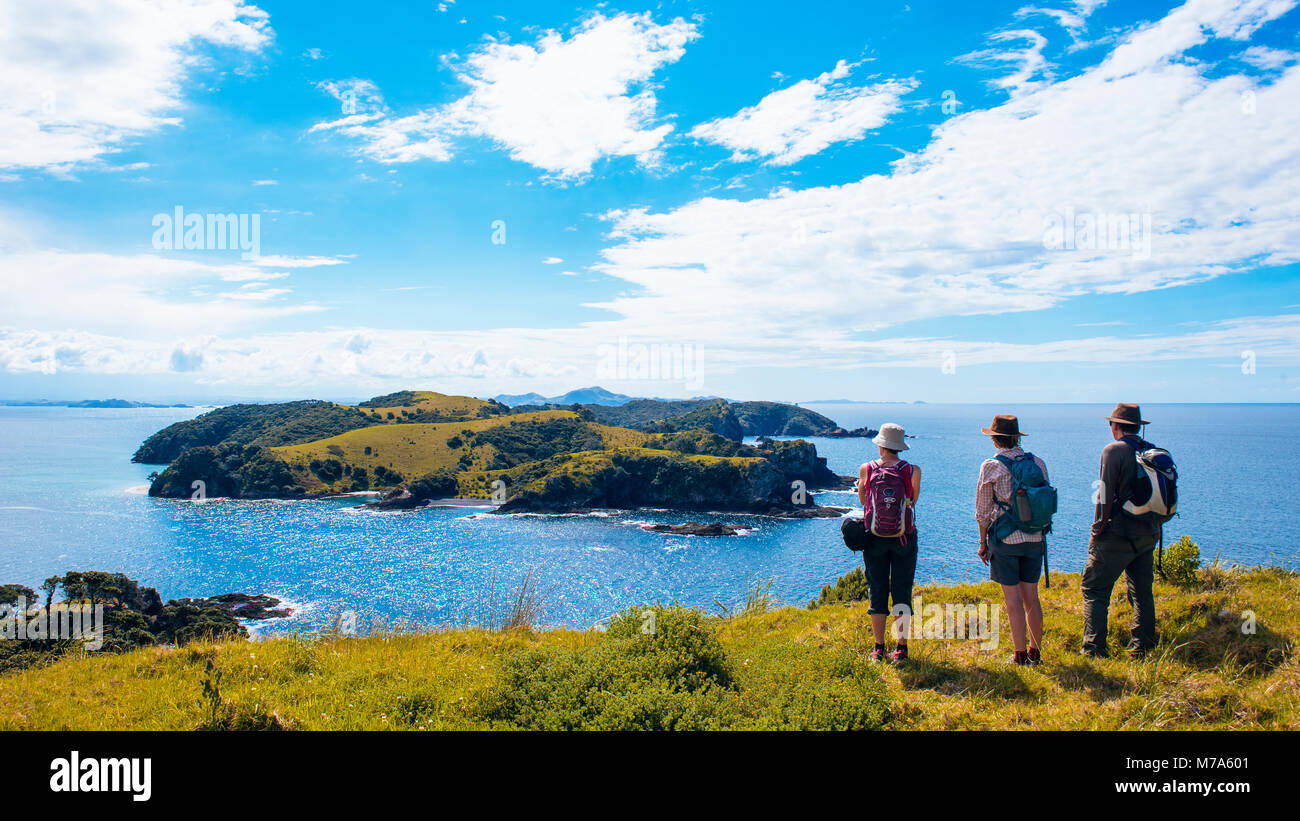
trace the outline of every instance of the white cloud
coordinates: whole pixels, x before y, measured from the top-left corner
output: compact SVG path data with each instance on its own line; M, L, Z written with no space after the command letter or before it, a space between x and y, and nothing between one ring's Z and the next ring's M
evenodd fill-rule
M347 260L340 257L314 256L305 256L297 257L278 255L262 255L248 260L249 264L261 267L292 268L316 267L346 264Z
M821 151L834 143L855 141L882 125L901 108L900 97L917 87L913 80L889 80L867 85L852 85L847 80L853 68L841 60L833 70L769 94L753 106L743 109L731 117L715 119L695 126L690 132L691 137L716 143L732 150L732 161L762 158L773 165L788 165Z
M178 125L186 78L204 63L197 50L208 45L252 53L264 50L273 37L266 11L234 0L44 0L0 3L0 168L33 168L59 171L100 161L132 139L169 125Z
M542 260L543 264L552 265L559 264L563 262L562 258L555 257L547 257Z
M288 273L267 270L250 262L224 262L219 252L195 252L183 256L129 255L32 250L0 255L0 267L5 273L5 299L0 302L0 325L53 328L74 327L97 333L120 333L143 339L199 329L206 333L230 332L294 314L322 310L314 304L289 304L279 301L290 289L269 286L268 282L286 279Z
M568 38L549 30L532 45L491 42L450 66L471 90L457 101L396 118L374 107L314 126L311 131L335 130L359 142L359 153L385 164L425 159L444 161L453 156L452 139L470 136L490 139L515 158L562 178L582 177L602 158L628 156L651 165L672 124L658 122L652 76L660 68L681 58L688 42L698 36L694 25L679 19L660 26L646 13L589 16Z
M1005 70L1010 67L1010 71L988 81L991 86L1006 90L1014 96L1024 92L1033 90L1052 78L1051 67L1043 53L1048 41L1041 33L1030 28L996 32L989 37L996 44L991 48L979 50L957 58L957 62L990 69Z
M1069 32L1076 42L1087 26L1087 18L1098 8L1106 4L1106 0L1077 0L1067 9L1058 9L1042 7L1029 6L1019 9L1014 16L1022 18L1040 15L1050 17Z
M1262 70L1275 71L1296 63L1298 55L1294 52L1262 46L1251 46L1244 51L1241 56L1242 60Z

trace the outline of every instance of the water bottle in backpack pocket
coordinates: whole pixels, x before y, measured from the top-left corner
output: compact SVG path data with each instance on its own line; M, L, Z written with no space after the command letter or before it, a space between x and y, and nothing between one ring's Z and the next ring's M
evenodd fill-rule
M1052 518L1057 509L1058 495L1056 489L1048 484L1045 476L1031 453L1025 452L1014 459L1001 455L996 457L1010 472L1012 480L1012 495L1009 501L994 500L1004 512L992 524L991 533L999 542L1018 531L1033 534L1050 532Z

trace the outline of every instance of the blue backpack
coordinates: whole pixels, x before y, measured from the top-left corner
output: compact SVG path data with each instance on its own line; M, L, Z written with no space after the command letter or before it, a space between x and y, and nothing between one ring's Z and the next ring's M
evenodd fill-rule
M991 533L996 540L1002 541L1012 533L1018 531L1029 533L1049 533L1051 528L1051 519L1057 509L1057 490L1048 484L1046 478L1031 454L1026 452L1014 459L1001 455L995 458L1010 470L1012 481L1012 497L1010 502L995 501L1004 511L992 525Z

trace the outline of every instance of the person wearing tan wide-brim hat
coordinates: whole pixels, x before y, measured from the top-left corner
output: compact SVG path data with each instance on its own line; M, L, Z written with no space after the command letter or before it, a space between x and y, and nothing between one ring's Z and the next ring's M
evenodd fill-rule
M1138 478L1137 453L1153 446L1138 434L1150 423L1143 418L1139 404L1119 403L1111 414L1103 418L1109 423L1112 441L1103 449L1088 556L1081 587L1084 601L1082 654L1092 657L1109 656L1107 644L1109 604L1113 588L1121 575L1125 575L1128 596L1133 605L1133 619L1128 650L1133 657L1142 657L1155 646L1154 552L1159 536L1159 526L1123 513L1123 502L1133 497Z
M895 423L883 423L873 442L879 449L879 458L861 465L857 487L859 499L863 506L863 525L867 530L867 545L863 551L864 570L869 590L869 613L875 644L869 658L883 662L886 658L886 618L892 611L895 615L896 648L890 658L898 663L908 658L907 640L910 634L912 593L917 557L917 534L913 509L919 494L921 469L898 456L908 448L903 427ZM903 526L900 535L878 535L876 513L891 507L895 511L902 510L896 521ZM898 490L906 498L898 499Z
M1047 468L1042 459L1020 448L1021 437L1027 434L1020 428L1018 416L999 413L988 427L980 428L983 434L991 437L996 454L981 464L975 496L975 512L979 530L979 558L990 567L990 578L1001 585L1008 614L1014 652L1011 661L1018 665L1041 664L1040 650L1043 634L1043 616L1037 585L1047 558L1045 532L1025 530L1013 526L1009 518L1016 503L1015 475L1023 480L1034 476L1033 466L1041 473L1041 485L1047 485Z

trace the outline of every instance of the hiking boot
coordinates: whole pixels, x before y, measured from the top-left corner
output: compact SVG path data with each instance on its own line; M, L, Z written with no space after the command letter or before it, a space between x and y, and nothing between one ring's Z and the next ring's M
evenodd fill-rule
M1030 663L1029 653L1026 651L1015 651L1010 660L1011 663L1017 666L1028 666Z
M907 660L908 656L908 649L906 643L897 645L891 656L892 661L899 662Z
M1109 658L1109 654L1106 651L1093 648L1088 648L1084 647L1079 653L1083 656L1092 659L1105 659Z
M874 662L883 662L886 658L886 648L884 644L876 644L870 654L870 659Z
M1036 666L1041 664L1042 660L1039 648L1035 647L1030 647L1028 650L1028 660L1030 665Z

